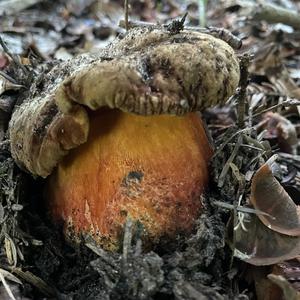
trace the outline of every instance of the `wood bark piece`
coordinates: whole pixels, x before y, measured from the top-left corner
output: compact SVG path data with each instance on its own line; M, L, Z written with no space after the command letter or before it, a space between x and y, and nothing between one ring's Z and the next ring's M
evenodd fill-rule
M254 20L261 21L265 21L270 24L281 23L288 25L296 29L300 29L300 14L294 11L269 3L265 1L259 1L259 3L248 1L242 1L244 0L236 1L229 1L230 6L237 5L241 6L243 15L250 16Z

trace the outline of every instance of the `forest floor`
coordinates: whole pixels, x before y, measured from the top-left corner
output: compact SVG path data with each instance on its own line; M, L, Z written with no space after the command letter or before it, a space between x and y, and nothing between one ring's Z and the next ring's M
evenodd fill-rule
M187 237L180 237L171 243L162 243L147 253L138 251L139 237L123 241L130 247L125 260L124 253L109 253L100 248L90 239L75 247L64 240L61 229L51 223L42 200L44 179L34 178L18 169L11 157L7 130L10 117L21 93L27 90L36 76L35 72L23 72L22 68L33 70L45 63L56 60L67 60L86 52L96 52L126 31L117 24L124 18L124 1L64 0L56 1L44 0L26 1L0 1L0 35L3 48L0 52L0 244L0 299L176 299L180 300L205 299L276 299L272 292L282 299L300 299L300 237L276 232L260 222L260 216L264 214L282 220L285 208L294 209L297 216L292 225L300 227L300 157L299 150L300 118L300 45L300 6L299 1L286 0L268 1L259 4L254 1L209 1L204 18L199 16L199 1L168 0L154 1L130 0L129 19L154 23L167 24L187 13L185 26L199 26L199 22L205 22L209 26L227 29L242 41L242 47L235 49L241 61L241 81L237 92L224 106L206 110L203 114L214 143L215 153L211 162L212 178L204 200L207 208L197 221L194 233ZM274 175L264 178L267 188L255 194L252 178L261 171L261 165L271 169ZM273 207L274 199L267 191L269 187L281 196L280 211L265 208ZM269 7L271 3L278 6L280 16ZM283 221L277 227L286 227Z

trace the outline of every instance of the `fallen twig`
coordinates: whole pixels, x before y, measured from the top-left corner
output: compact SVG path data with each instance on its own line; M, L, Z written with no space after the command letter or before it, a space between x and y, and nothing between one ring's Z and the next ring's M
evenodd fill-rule
M238 107L237 105L238 113L238 124L239 128L243 128L244 127L245 113L245 105L247 93L247 89L249 76L248 68L250 63L251 57L249 54L244 54L240 59L240 79L239 88L237 96ZM251 124L250 122L250 126L252 126Z
M230 156L226 162L218 179L218 187L221 188L224 184L226 175L230 167L230 164L233 160L237 154L240 147L242 143L242 135L240 135Z
M213 36L221 39L227 43L233 48L236 49L240 49L242 45L242 40L237 37L234 35L229 31L223 28L210 27L204 28L198 27L184 26L185 31L186 30L199 32L209 34ZM144 27L148 28L159 29L163 28L167 30L169 25L164 24L164 25L139 21L128 21L128 24L129 28ZM125 28L126 28L126 22L122 19L119 24L120 27Z
M125 0L124 3L124 11L125 27L126 31L128 31L129 27L128 23L129 15L129 5L128 0Z
M252 118L256 117L265 113L273 110L279 107L283 107L300 106L300 100L296 99L288 98L287 99L281 102L267 108L256 113L251 116ZM246 121L249 120L250 116L245 119Z
M0 271L0 279L8 295L11 300L16 300L16 299L13 294L3 275Z
M300 15L294 11L269 3L263 1L259 1L259 4L255 2L245 1L231 1L229 5L236 5L241 6L242 10L241 14L248 16L250 16L252 20L261 21L265 21L271 24L278 23L282 23L291 26L296 29L300 29Z
M219 201L215 201L211 204L213 204L220 207L227 209L232 210L236 209L238 212L245 213L260 215L264 215L269 217L273 219L277 219L276 218L265 212L252 208L244 206L238 206L236 207L232 204L230 204L225 202Z
M55 294L55 292L53 288L49 286L40 278L35 275L29 271L24 271L20 268L13 268L11 267L9 268L11 272L17 275L21 278L34 286L39 289L40 292L49 297L54 296Z

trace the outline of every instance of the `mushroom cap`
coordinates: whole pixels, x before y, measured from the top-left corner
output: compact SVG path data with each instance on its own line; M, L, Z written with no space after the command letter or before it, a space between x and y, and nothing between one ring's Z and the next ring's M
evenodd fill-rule
M72 149L83 143L87 140L89 129L89 121L88 110L97 110L103 107L116 108L122 111L141 115L164 114L182 115L188 112L197 111L219 104L223 104L234 93L239 81L239 64L233 49L227 44L221 40L206 34L188 31L183 31L173 35L166 31L154 29L131 29L124 38L116 41L99 53L84 55L67 62L59 64L48 73L31 88L30 94L26 99L15 111L10 122L9 130L11 143L11 151L14 158L19 165L33 174L45 177L49 175L60 160Z

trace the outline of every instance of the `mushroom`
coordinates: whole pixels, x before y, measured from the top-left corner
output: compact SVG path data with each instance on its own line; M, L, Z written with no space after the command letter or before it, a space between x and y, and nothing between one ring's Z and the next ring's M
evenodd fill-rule
M198 112L207 107L223 103L234 93L239 81L239 65L233 49L221 40L206 34L188 31L172 34L164 30L143 28L130 30L123 39L117 40L97 55L87 54L57 65L33 85L27 98L14 112L9 127L12 155L19 166L36 176L47 177L45 197L52 217L57 222L64 221L66 234L74 240L84 234L90 235L106 249L116 249L119 245L119 237L127 216L142 224L146 236L153 243L164 237L173 238L179 233L190 233L202 207L201 197L209 179L208 162L212 154L212 149Z

